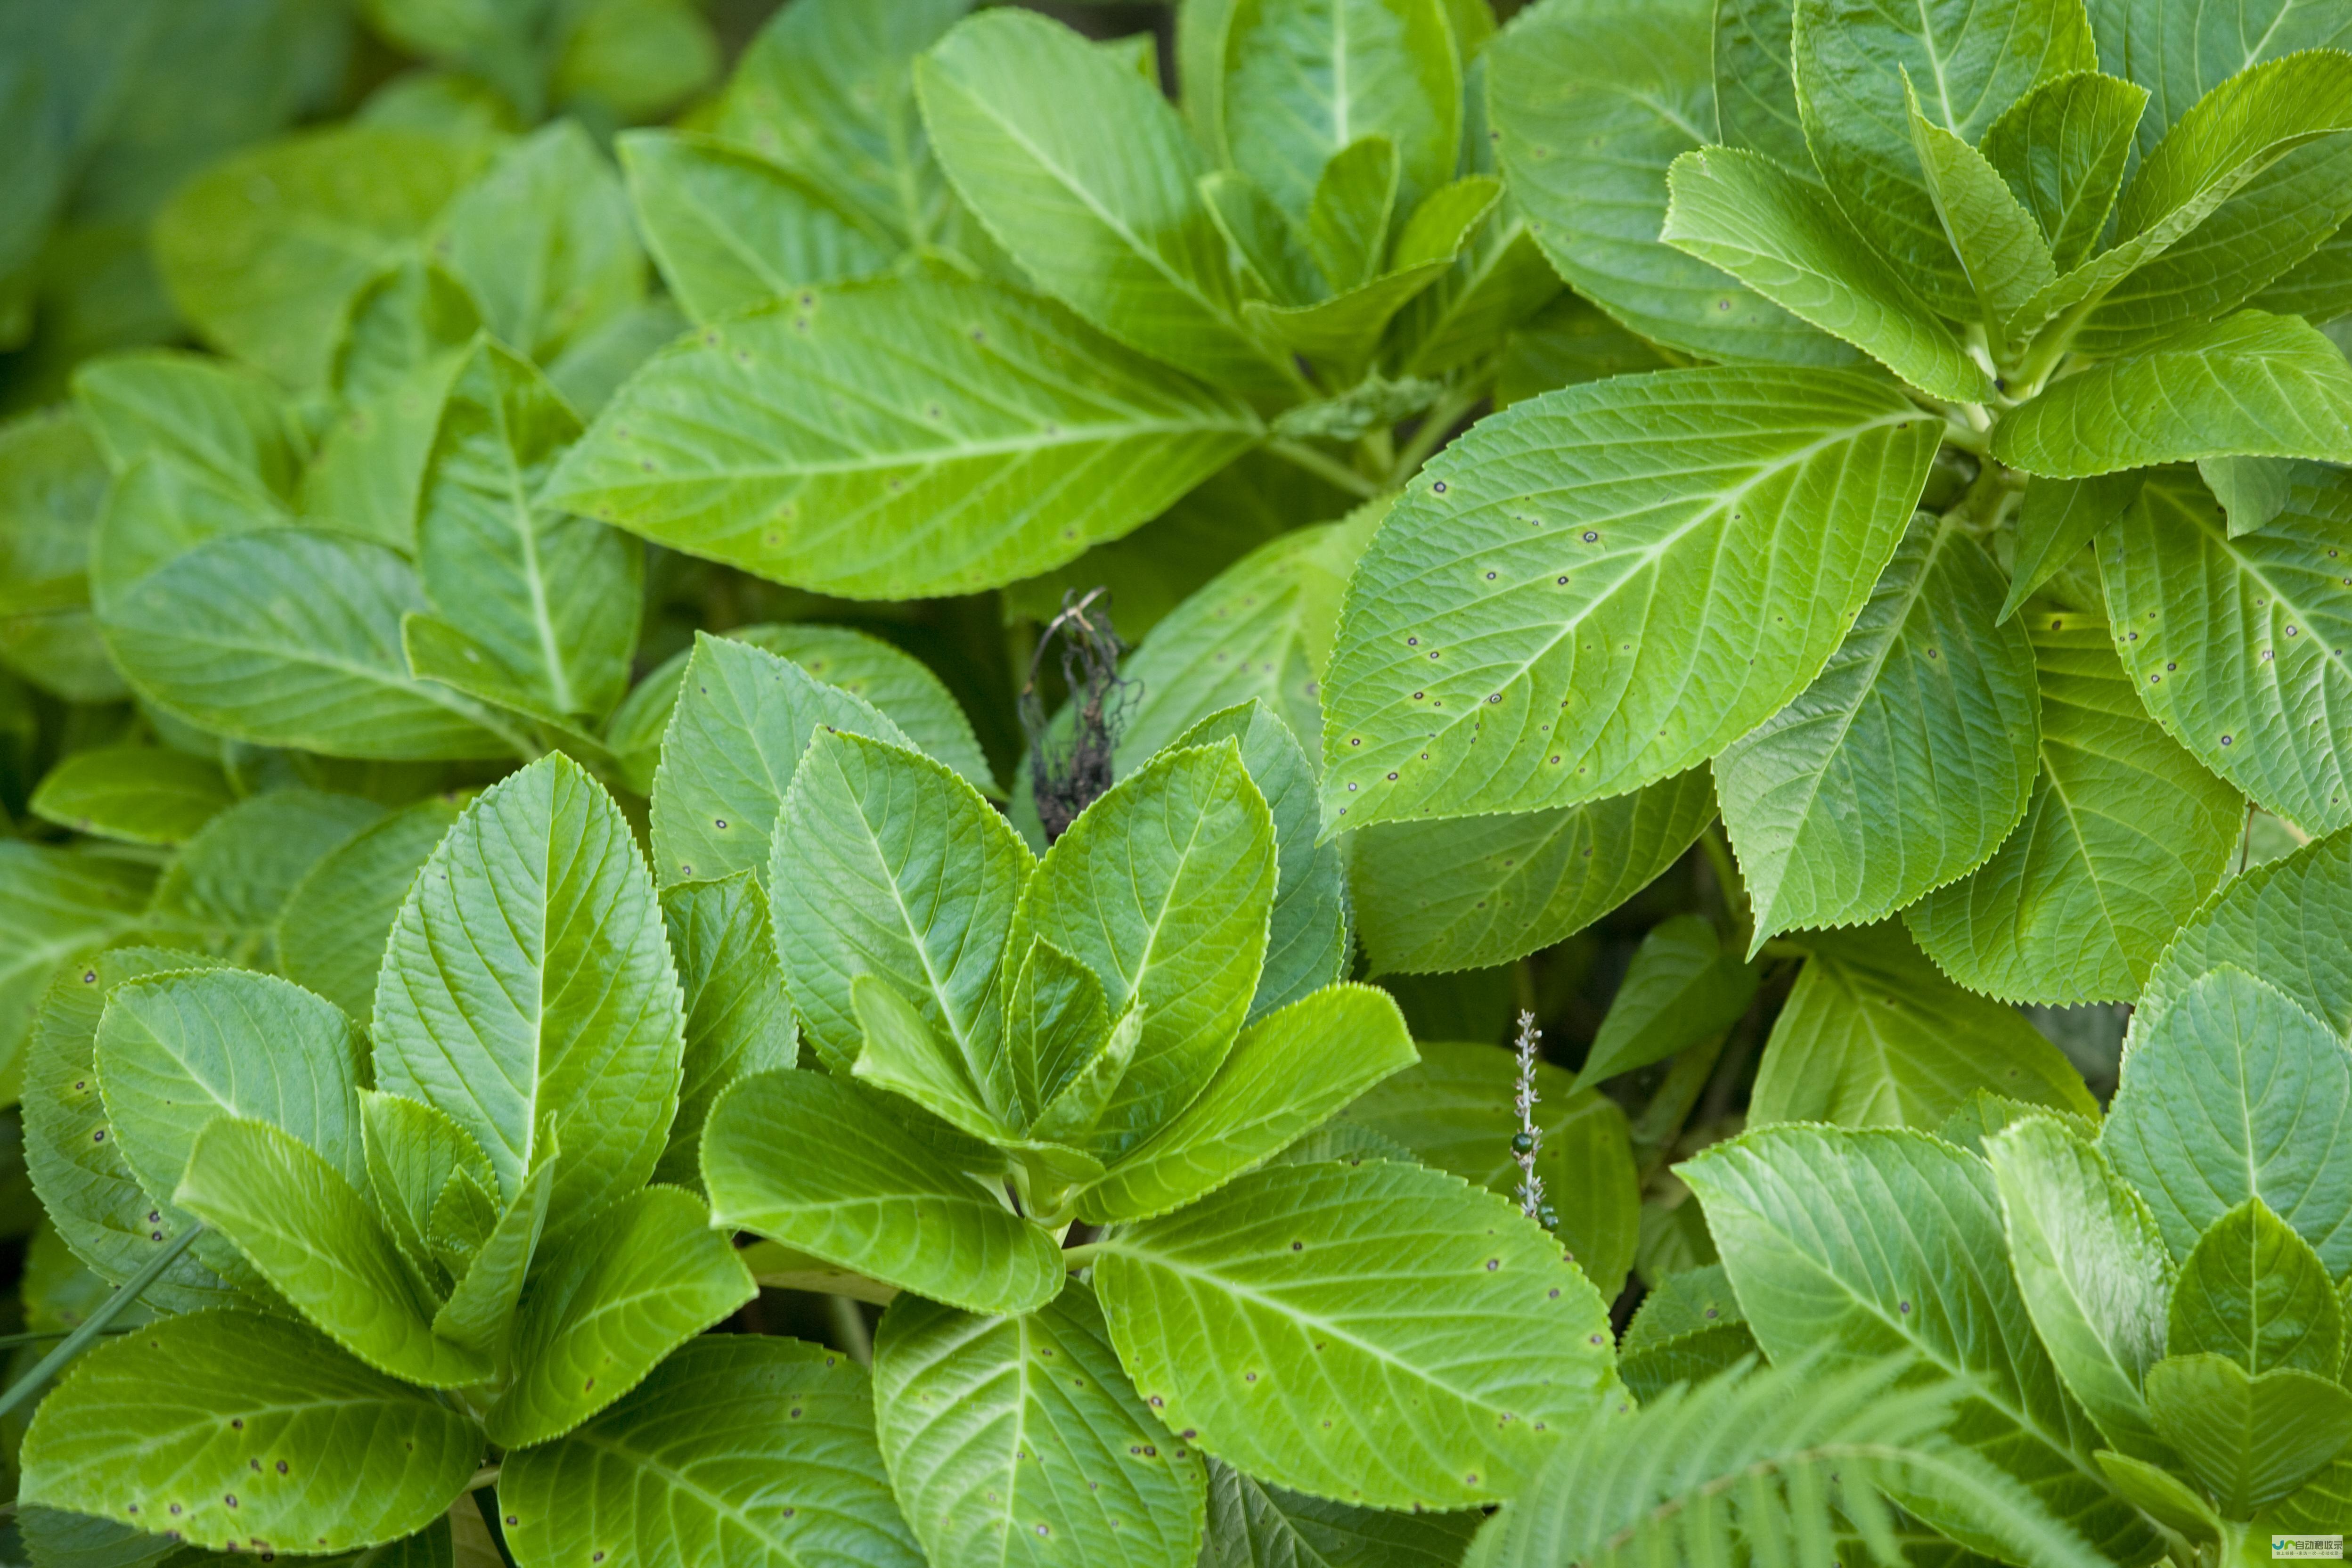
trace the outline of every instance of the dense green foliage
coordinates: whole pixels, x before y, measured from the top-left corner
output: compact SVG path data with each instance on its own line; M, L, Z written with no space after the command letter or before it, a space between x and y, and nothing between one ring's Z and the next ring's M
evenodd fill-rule
M0 1258L17 1259L0 1564L184 1568L247 1552L417 1568L1542 1568L1675 1563L2220 1568L2352 1523L2352 5L2326 0L1213 0L1041 9L913 0L99 0L0 10Z

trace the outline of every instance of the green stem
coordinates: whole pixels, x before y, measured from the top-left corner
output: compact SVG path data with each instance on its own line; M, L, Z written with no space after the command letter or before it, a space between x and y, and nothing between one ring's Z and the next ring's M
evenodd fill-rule
M1424 416L1408 443L1398 456L1391 473L1391 488L1402 487L1442 445L1456 422L1475 405L1483 393L1457 387L1445 393Z
M0 1350L18 1348L67 1337L76 1331L57 1331L26 1332L0 1336ZM106 1329L105 1333L110 1335L131 1331L127 1329Z
M1348 465L1300 442L1276 437L1266 444L1267 452L1322 479L1337 487L1366 500L1382 493L1378 483Z
M846 1295L830 1295L827 1299L835 1335L839 1348L861 1364L870 1364L872 1357L871 1337L856 1301Z
M1095 1261L1100 1242L1090 1242L1065 1248L1062 1253L1066 1270L1074 1271L1090 1266Z
M121 1286L86 1321L0 1396L0 1417L14 1410L104 1331L112 1321L185 1250L204 1227L198 1224L183 1232Z

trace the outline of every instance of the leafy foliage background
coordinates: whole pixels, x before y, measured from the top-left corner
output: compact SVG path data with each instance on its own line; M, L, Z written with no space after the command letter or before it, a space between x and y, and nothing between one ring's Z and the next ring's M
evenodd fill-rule
M100 1568L254 1552L406 1563L1549 1564L1656 1562L2221 1564L2352 1523L2352 13L2335 0L1240 0L992 5L909 0L99 0L0 13L0 1256L14 1271L0 1561Z

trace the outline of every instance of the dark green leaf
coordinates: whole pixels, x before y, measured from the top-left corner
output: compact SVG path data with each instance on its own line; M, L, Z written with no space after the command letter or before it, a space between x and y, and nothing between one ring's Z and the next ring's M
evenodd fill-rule
M658 353L613 400L551 479L541 501L625 528L663 544L824 591L865 597L968 592L1032 575L1135 527L1258 439L1263 426L1244 405L1157 367L1046 302L943 273L922 272L817 290L707 329Z
M1120 1359L1161 1418L1183 1438L1272 1483L1374 1507L1463 1507L1517 1491L1548 1447L1607 1398L1612 1359L1604 1305L1588 1282L1562 1259L1555 1241L1498 1198L1419 1166L1375 1161L1360 1165L1282 1165L1249 1174L1176 1215L1118 1228L1099 1244L1094 1277Z
M1566 805L1622 793L1695 766L1776 711L1814 678L1848 629L1900 539L1936 447L1935 424L1883 382L1834 371L1712 369L1665 373L1570 388L1490 418L1433 460L1391 511L1355 574L1327 686L1325 819L1346 829L1382 821ZM1790 599L1766 596L1786 572Z
M1894 921L1874 927L1807 936L1811 956L1776 1021L1750 1098L1750 1124L1778 1121L1825 1121L1849 1126L1905 1126L1934 1131L1980 1089L2088 1117L2097 1112L2079 1071L2017 1012L1964 991L1936 970Z
M1546 0L1525 13L1489 51L1489 96L1502 169L1537 240L1564 279L1632 330L1664 344L1712 358L1818 364L1853 363L1854 351L1785 312L1708 264L1663 244L1658 236L1666 209L1666 171L1676 157L1717 140L1709 0Z
M225 1550L299 1545L308 1552L331 1552L397 1539L425 1527L460 1495L483 1454L481 1431L470 1417L431 1394L370 1370L307 1328L257 1312L199 1312L152 1324L90 1352L70 1382L43 1402L24 1444L24 1500L178 1532L192 1545Z
M999 10L967 19L919 61L914 76L933 146L966 203L1040 287L1128 345L1217 384L1245 392L1277 393L1296 385L1296 374L1261 350L1237 321L1238 298L1223 239L1195 185L1208 165L1160 92L1066 27L1033 14Z
M887 1310L876 1338L875 1370L878 1435L900 1504L935 1563L1085 1568L1112 1562L1136 1568L1192 1568L1200 1551L1204 1486L1202 1457L1163 1426L1135 1392L1115 1356L1091 1291L1075 1283L1037 1310L1017 1317L984 1319L903 1294Z
M1596 1035L1577 1081L1585 1088L1669 1057L1725 1030L1746 1012L1756 990L1758 973L1738 952L1722 950L1715 927L1699 915L1674 916L1649 930L1637 948Z

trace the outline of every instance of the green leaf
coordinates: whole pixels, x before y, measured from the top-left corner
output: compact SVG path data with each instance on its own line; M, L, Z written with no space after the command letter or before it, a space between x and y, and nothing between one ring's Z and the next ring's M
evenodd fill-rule
M2138 1459L2163 1464L2173 1457L2153 1426L2141 1390L2146 1373L2166 1349L2165 1304L2175 1269L2148 1205L2119 1176L2096 1147L2052 1117L2025 1117L1983 1141L1998 1188L2011 1259L2021 1294L2058 1375L2112 1446Z
M2352 22L2322 0L2238 0L2184 16L2163 15L2134 23L2131 0L2089 0L2091 21L2109 65L2149 91L2156 110L2140 128L2138 153L2147 153L2170 126L2215 86L2260 62L2304 49L2352 47Z
M1836 648L1895 547L1934 456L1936 424L1885 384L1840 371L1725 369L1660 373L1566 389L1485 420L1423 468L1358 564L1327 683L1325 819L1349 828L1383 821L1567 805L1627 792L1703 762L1796 697Z
M938 676L917 658L879 638L847 627L800 622L735 626L721 635L787 658L820 681L863 699L899 725L914 746L945 763L985 794L1001 798L989 762L960 705ZM690 648L678 652L639 682L614 714L607 727L606 742L649 787L661 754L663 737L682 690Z
M1994 433L1994 456L2036 475L2068 479L2217 456L2247 455L2342 459L2352 453L2352 369L2341 349L2301 320L2246 310L2221 321L2189 328L2132 357L2105 362L2058 382L2004 417Z
M581 429L576 416L530 363L483 340L458 371L443 407L423 478L416 527L423 584L440 619L482 651L500 676L525 692L535 707L559 716L602 716L626 689L643 584L642 548L601 523L534 506L532 496Z
M2341 552L2352 510L2352 475L2311 466L2297 473L2282 514L2259 531L2235 536L2209 491L2185 470L2149 477L2136 504L2098 546L2102 582L2117 625L2126 628L2122 651L2147 711L2202 763L2270 809L2316 833L2352 824L2352 795L2343 761L2352 738L2333 718L2352 692L2341 649L2352 645L2352 590Z
M924 1296L979 1312L1021 1312L1049 1301L1064 1283L1059 1250L1047 1234L1018 1216L944 1156L911 1140L884 1113L877 1097L830 1076L793 1071L764 1073L737 1081L711 1108L702 1142L703 1177L718 1226L754 1231L792 1247Z
M1919 115L1930 126L1972 146L2010 103L2048 78L2096 67L2096 47L2083 9L2072 0L1996 0L1990 4L1942 3L1923 6L1840 5L1837 0L1798 0L1791 49L1796 95L1807 142L1825 184L1864 235L1932 305L1949 313L1969 314L1976 302L1931 195L1935 176L1922 172L1914 140L1904 77L1918 89Z
M2010 1270L1979 1267L2006 1248L1993 1172L1981 1162L1920 1132L1889 1129L1855 1131L1790 1126L1763 1129L1711 1147L1676 1168L1704 1203L1708 1224L1757 1340L1776 1362L1818 1351L1831 1366L1851 1366L1904 1352L1917 1357L1906 1383L1949 1378L1964 1390L1948 1429L1956 1442L2024 1484L2043 1507L2111 1557L2143 1562L2155 1549L2146 1523L2112 1494L2091 1456L2096 1434L2060 1381ZM1932 1486L1895 1490L1896 1501L1955 1540L1982 1552L1996 1549L1969 1509Z
M1209 1462L1206 1538L1200 1568L1455 1568L1480 1519L1476 1513L1416 1515L1354 1507L1272 1487L1227 1465Z
M1716 109L1723 144L1762 152L1787 171L1818 185L1820 182L1798 110L1790 55L1794 7L1779 0L1718 0L1713 19Z
M1646 1293L1620 1342L1620 1371L1636 1396L1647 1405L1675 1383L1701 1381L1759 1353L1720 1263L1669 1274Z
M686 1016L679 1105L654 1179L681 1186L698 1186L698 1148L704 1119L718 1095L739 1076L796 1066L800 1047L791 994L773 942L767 899L750 872L739 872L720 880L676 883L662 891L661 905L668 942L679 971Z
M599 415L627 378L656 353L686 331L689 324L675 303L665 295L653 297L646 304L614 319L568 349L547 371L559 392L586 418Z
M1277 877L1269 923L1267 953L1249 1010L1254 1020L1344 978L1348 967L1346 863L1339 845L1318 842L1322 825L1313 765L1290 730L1262 699L1210 715L1171 743L1180 748L1199 747L1230 737L1239 744L1244 764L1268 807L1275 832Z
M1472 229L1468 241L1445 272L1405 304L1391 323L1389 338L1392 356L1404 374L1427 376L1440 374L1486 360L1506 347L1513 331L1561 295L1560 279L1535 240L1525 215L1507 193Z
M2191 1473L2213 1493L2224 1516L2243 1520L2267 1504L2287 1496L2352 1441L2352 1394L2339 1384L2300 1371L2284 1369L2252 1377L2234 1360L2210 1352L2168 1357L2150 1369L2147 1380L2148 1401L2162 1433L2183 1456Z
M1004 1142L1020 1118L1012 1100L1011 1076L1001 1049L991 1052L990 1062L998 1068L989 1091L976 1086L973 1068L894 985L871 974L860 974L849 985L853 1014L862 1032L862 1044L851 1070L855 1078L878 1090L895 1093L973 1137L991 1142ZM993 994L982 997L974 1011L983 1016L997 1010ZM1125 1063L1105 1064L1113 1076ZM983 940L974 944L985 952L992 944Z
M350 756L394 759L469 758L507 754L513 747L488 712L457 691L411 676L400 639L402 616L430 607L410 564L390 550L349 535L309 529L273 528L203 542L117 594L101 594L98 609L110 650L135 688L179 718L239 740Z
M376 983L389 934L415 877L459 816L458 806L447 798L431 797L394 812L352 836L311 864L278 907L275 942L278 966L287 976L359 1019L372 1016Z
M1214 222L1237 254L1245 293L1258 294L1278 305L1294 306L1309 303L1323 292L1324 283L1305 234L1256 183L1238 169L1218 169L1200 177L1200 191Z
M814 0L778 11L746 49L719 109L717 131L730 140L743 142L811 182L903 243L921 244L949 224L952 197L927 143L910 79L910 65L969 9L971 0L918 0L877 8L860 0Z
M1263 426L1245 405L1162 371L1046 302L935 271L803 292L680 341L655 356L613 400L549 481L541 501L625 528L655 542L825 592L865 597L961 593L1001 584L1060 563L1096 542L1123 535L1259 439Z
M545 363L578 337L642 302L646 267L621 181L607 157L576 119L557 120L503 150L488 171L455 198L443 218L434 249L473 292L490 333L519 354Z
M1819 1358L1765 1370L1738 1365L1694 1389L1669 1390L1640 1412L1590 1416L1556 1448L1529 1489L1488 1521L1467 1560L1480 1568L1528 1568L1571 1562L1592 1563L1736 1562L1749 1554L1791 1563L1937 1561L1957 1555L1944 1535L1907 1531L1914 1552L1903 1552L1886 1500L1929 1494L1966 1519L1965 1536L2005 1562L2071 1568L2110 1563L2014 1480L1942 1431L1958 1390L1937 1380L1900 1388L1900 1358L1827 1370ZM2161 1549L2148 1533L2133 1543L2146 1560Z
M2078 267L2100 241L2134 146L2134 133L2149 97L2147 89L2136 83L2086 69L2048 79L2008 106L1986 130L1979 144L1985 156L2035 219L2059 271Z
M1570 807L1459 819L1378 825L1355 836L1349 870L1353 918L1373 974L1451 972L1505 963L1562 941L1626 901L1682 857L1717 813L1713 782L1706 769L1694 769L1637 791Z
M769 869L777 824L803 753L818 731L848 730L896 743L906 741L903 732L867 701L825 684L794 663L747 643L698 634L662 742L661 765L653 781L653 862L665 881L719 879L746 869L764 878Z
M135 746L115 746L78 752L65 758L43 778L27 805L32 814L76 831L137 844L175 844L185 840L236 798L220 768L211 762L172 750Z
M2222 1531L2220 1520L2203 1493L2158 1466L2104 1448L2094 1455L2116 1491L2153 1518L2189 1537L2193 1542L2218 1543Z
M60 965L80 953L94 951L139 925L152 879L152 869L139 864L17 841L0 842L0 1079L17 1058L41 1002L42 992Z
M2204 975L2227 965L2258 974L2340 1035L2352 1031L2352 970L2341 955L2352 943L2352 909L2340 891L2352 879L2352 834L2338 832L2260 865L2232 879L2181 929L2152 973L2134 1016L2133 1038L2143 1037L2160 1016Z
M1606 1312L1598 1292L1559 1256L1557 1243L1500 1198L1417 1165L1281 1165L1250 1174L1171 1216L1119 1227L1098 1244L1094 1279L1120 1361L1171 1429L1272 1484L1374 1507L1464 1507L1517 1491L1556 1436L1594 1411L1613 1378Z
M2042 716L2040 772L2022 821L1988 862L1968 877L1929 894L1905 914L1912 934L1938 966L1961 984L2000 998L2062 1005L2137 995L2165 944L2224 876L2242 823L2242 799L2149 721L2115 650L2112 632L2095 616L2043 608L2026 616L2039 669Z
M1115 773L1129 773L1210 715L1255 698L1263 700L1288 727L1313 761L1320 758L1322 681L1346 583L1387 503L1375 500L1339 522L1296 531L1268 542L1218 574L1160 623L1122 670L1127 680L1143 689L1121 729L1114 756Z
M1461 125L1461 56L1441 0L1236 0L1223 37L1220 137L1237 164L1286 209L1303 214L1328 163L1343 149L1367 136L1382 136L1396 151L1401 171L1401 209L1444 184L1454 174Z
M1990 327L2005 323L2036 290L2055 280L2052 249L2038 225L1984 153L1921 113L1916 89L1906 74L1905 88L1911 135L1927 190L1948 241L1978 303L1979 319Z
M2027 485L2014 530L2011 583L1997 619L2003 624L2048 582L2073 564L2084 547L2109 524L2126 514L2137 499L2144 476L2133 470L2077 480L2041 479Z
M1166 1214L1193 1201L1275 1154L1379 1081L1412 1066L1417 1058L1403 1017L1386 993L1363 985L1335 984L1261 1017L1244 1031L1200 1094L1079 1195L1080 1213L1094 1224L1140 1219Z
M1853 363L1854 353L1697 258L1679 252L1658 238L1667 203L1666 171L1676 157L1717 140L1710 0L1544 0L1498 38L1488 55L1490 107L1502 171L1536 240L1567 282L1634 332L1675 349L1712 358L1810 364Z
M247 798L222 812L190 839L159 881L145 922L149 930L244 958L267 953L271 932L291 892L319 861L383 816L383 808L370 800L298 787L272 790Z
M2288 1497L2261 1512L2255 1521L2255 1536L2295 1531L2318 1534L2345 1519L2347 1505L2352 1505L2352 1459L2340 1457L2321 1468Z
M1244 765L1238 743L1229 740L1210 746L1168 751L1096 801L1038 864L1015 912L1006 951L1025 951L1030 939L1042 936L1087 965L1104 982L1108 1011L1114 1018L1139 1003L1144 1011L1137 1053L1086 1146L1105 1157L1128 1152L1204 1090L1244 1021L1263 965L1276 873L1275 830L1265 801Z
M1667 174L1670 199L1662 233L1664 241L1728 273L1790 313L1864 350L1930 395L1962 402L1981 402L1989 395L1987 376L1955 334L1913 290L1902 273L1863 241L1824 193L1757 153L1710 146L1677 157Z
M494 1356L504 1366L511 1348L510 1334L527 1277L544 1235L557 1163L551 1153L531 1168L516 1194L500 1208L495 1188L478 1187L470 1172L460 1170L446 1187L428 1229L428 1244L457 1280L434 1319L435 1333Z
M920 1568L923 1560L894 1502L874 1434L872 1394L863 1368L824 1348L781 1337L713 1334L684 1345L625 1399L564 1439L509 1456L498 1491L510 1545L520 1562L537 1564L583 1562L601 1550L610 1568L651 1568L680 1563L856 1563L864 1568Z
M1025 949L1004 991L1004 1050L1012 1069L1016 1101L1032 1121L1082 1070L1091 1054L1106 1044L1111 1024L1101 984L1091 970L1053 942L1039 940Z
M1983 1154L1987 1138L2028 1117L2048 1118L2089 1140L2096 1140L2099 1123L2091 1116L2032 1104L1982 1089L1971 1089L1960 1104L1935 1131L1937 1137L1973 1153Z
M490 1358L434 1333L433 1316L437 1305L361 1191L312 1147L270 1123L224 1114L208 1122L190 1150L185 1173L173 1195L175 1204L232 1243L271 1289L312 1324L376 1371L429 1387L458 1387L488 1380L493 1369Z
M605 1209L593 1229L575 1236L534 1267L530 1292L517 1322L514 1346L515 1379L486 1414L485 1426L493 1441L512 1449L542 1443L570 1431L639 1384L675 1349L757 1296L757 1287L726 1236L709 1226L708 1211L698 1198L675 1187L654 1185Z
M257 1312L200 1312L160 1321L101 1345L39 1406L23 1448L24 1500L178 1532L193 1547L331 1552L396 1539L426 1527L461 1495L483 1452L481 1431L470 1417L436 1396L369 1369L308 1328Z
M611 799L579 766L559 753L509 776L480 795L432 854L399 911L378 985L374 1019L376 1085L439 1108L476 1139L494 1167L501 1200L513 1200L551 1135L562 1140L547 1219L548 1234L559 1237L611 1200L641 1185L652 1172L677 1105L683 1024L681 1002L652 884L627 824Z
M329 1004L283 981L241 970L144 975L113 986L96 1034L95 1062L114 1140L154 1207L176 1218L173 1194L186 1177L198 1135L222 1115L269 1123L321 1156L354 1189L367 1182L357 1097L363 1040L355 1026ZM227 1239L208 1236L195 1243L199 1258L240 1284L255 1279Z
M281 511L296 491L309 446L292 411L266 377L238 366L186 353L156 352L104 358L79 368L73 381L76 400L110 467L120 473L144 456L160 455L173 458L246 499L261 511Z
M1060 24L1017 11L970 17L918 61L914 79L932 145L967 205L1039 287L1122 342L1213 384L1244 392L1278 394L1295 385L1295 374L1262 351L1237 321L1238 298L1223 240L1196 187L1206 163L1158 89Z
M2210 1225L2183 1262L2168 1306L2166 1350L2173 1356L2211 1352L2228 1356L2255 1376L2281 1368L2297 1368L2333 1381L2343 1363L2344 1319L2335 1283L2310 1246L2255 1196Z
M352 300L335 351L331 383L348 403L378 404L412 384L425 366L446 363L484 329L480 307L466 282L439 263L415 255L398 259L370 280ZM312 495L316 474L304 475L305 501ZM405 537L408 520L403 518L394 539Z
M451 1117L420 1101L364 1088L360 1093L365 1159L375 1206L397 1244L422 1269L434 1262L430 1236L433 1215L446 1190L462 1173L485 1193L495 1184L496 1176L480 1147Z
M409 130L355 124L307 132L247 151L215 163L179 190L156 218L155 250L158 267L178 309L209 342L297 386L323 381L344 308L357 289L416 241L455 193L472 176L482 154L476 143Z
M1489 1044L1421 1044L1421 1060L1374 1087L1343 1111L1340 1125L1369 1131L1407 1149L1415 1159L1508 1197L1523 1178L1509 1142L1521 1124L1514 1101L1517 1069L1512 1054ZM1578 1089L1573 1075L1539 1060L1536 1075L1537 1173L1560 1217L1558 1237L1605 1300L1615 1300L1633 1264L1641 1220L1639 1185L1625 1116L1615 1102L1594 1090Z
M90 532L109 488L108 469L85 423L73 412L61 411L0 423L0 661L44 689L72 701L119 700L127 691L104 651L87 607Z
M1735 951L1722 950L1714 926L1702 916L1687 913L1661 921L1643 937L1595 1037L1577 1081L1586 1088L1673 1055L1723 1031L1746 1013L1757 989L1758 972Z
M2084 352L2106 354L2130 353L2158 343L2173 332L2272 292L2267 286L2329 244L2352 210L2347 182L2352 175L2352 145L2336 134L2286 152L2186 235L2105 292L2074 341ZM2336 102L2330 117L2339 131L2352 123L2352 73L2338 68L2326 89Z
M2226 963L2173 993L2161 1011L2137 1028L2101 1141L2110 1158L2148 1201L2175 1258L2187 1258L2204 1230L2252 1197L2259 1197L2316 1249L2331 1278L2352 1270L2352 1141L2315 1135L2314 1129L2340 1127L2352 1108L2352 1050L2333 1030L2262 980Z
M1848 1126L1906 1126L1936 1131L1979 1089L2080 1115L2095 1116L2097 1109L2075 1067L2016 1012L1964 991L1934 969L1894 921L1873 927L1807 937L1810 957L1773 1027L1750 1099L1749 1122L1825 1121Z
M1310 305L1285 309L1252 300L1244 306L1244 316L1254 329L1289 350L1328 367L1327 381L1339 385L1358 378L1395 315L1449 271L1476 226L1498 199L1499 185L1491 176L1473 175L1438 189L1416 210L1399 238L1385 271L1375 265L1364 280L1345 285L1342 292Z
M45 1210L75 1255L101 1278L117 1285L131 1277L190 1223L180 1215L170 1218L144 1193L125 1160L104 1108L95 1061L95 1037L107 1000L124 981L147 974L214 966L218 962L197 954L140 946L104 951L58 977L50 989L27 1055L23 1116L26 1165ZM230 1288L190 1251L184 1251L148 1288L142 1300L161 1311L184 1312L237 1301Z
M2279 516L2288 503L2294 480L2305 474L2323 475L2327 471L2319 465L2282 458L2252 457L2221 457L2200 459L2196 465L2200 475L2227 514L2229 535L2233 538L2261 530Z
M1143 1008L1131 1005L1092 1047L1079 1055L1059 1088L1043 1106L1029 1128L1032 1140L1080 1142L1095 1128L1111 1094L1130 1067L1142 1033ZM1099 1174L1099 1162L1090 1155L1056 1146L1047 1157L1059 1166L1083 1170L1087 1180ZM1031 952L1053 952L1052 945L1042 942L1032 944Z
M1962 529L1917 515L1847 636L1812 686L1715 760L1717 791L1756 913L1756 942L1789 929L1875 921L1985 862L2023 816L2034 775L2039 707L2032 647L2022 628L1997 625L2002 578Z
M1192 1568L1201 1545L1205 1480L1201 1456L1174 1439L1134 1391L1115 1356L1091 1291L1075 1283L1050 1302L1021 1317L982 1318L904 1294L886 1311L875 1342L877 1431L899 1502L933 1562L963 1564L1132 1564L1136 1568Z
M671 291L696 323L708 323L743 307L781 299L797 286L838 283L875 275L889 266L898 242L868 226L872 220L853 208L845 210L812 180L719 138L683 131L636 131L623 133L615 142L638 220Z
M1014 830L978 793L946 767L897 745L825 728L811 742L778 816L769 882L779 953L790 955L794 999L819 1058L836 1072L848 1070L865 1037L852 989L862 975L887 981L945 1041L979 1105L1003 1121L1013 1107L1016 1069L1004 1055L1001 959L1033 858Z
M2170 329L2232 307L2326 236L2327 219L2293 247L2273 255L2280 235L2261 236L2259 219L2284 212L2290 221L2315 211L2332 191L2304 189L2308 175L2333 173L2305 159L2280 164L2287 154L2352 123L2352 60L2339 54L2311 53L2245 71L2215 87L2146 154L2116 210L2116 244L2061 277L2026 303L2009 325L2019 337L2063 314L2077 323L2112 295L2107 331L2078 340L2105 354L2139 348ZM2165 253L2211 220L2211 231L2199 234L2186 259L2174 266ZM2247 199L2225 219L2215 214L2242 192ZM2166 122L2161 113L2142 120L2142 131ZM2253 271L2230 279L2252 258ZM2315 149L2316 157L2332 158L2332 149Z

